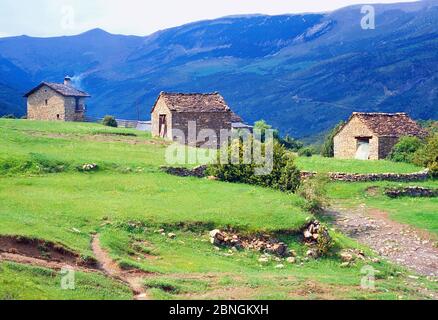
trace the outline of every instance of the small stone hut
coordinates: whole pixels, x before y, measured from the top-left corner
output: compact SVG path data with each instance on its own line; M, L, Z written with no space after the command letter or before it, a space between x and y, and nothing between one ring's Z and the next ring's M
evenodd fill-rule
M31 120L47 120L70 121L84 121L86 108L85 99L90 97L90 95L73 87L71 83L71 78L66 77L63 83L57 83L43 82L25 95L27 99L27 118Z
M152 135L156 137L161 137L170 140L174 140L176 131L177 130L183 131L187 144L189 135L189 123L196 122L196 137L199 137L200 130L209 129L215 132L217 138L217 142L212 142L211 147L219 146L221 134L221 130L227 130L231 132L234 123L241 123L242 119L233 112L219 93L170 93L162 92L156 101L151 112L152 128ZM201 141L196 141L197 146L204 145L208 141L201 138Z
M338 132L334 138L334 158L345 159L376 160L382 159L386 159L394 147L402 136L413 136L423 138L427 136L427 132L423 129L405 113L354 113L349 120Z

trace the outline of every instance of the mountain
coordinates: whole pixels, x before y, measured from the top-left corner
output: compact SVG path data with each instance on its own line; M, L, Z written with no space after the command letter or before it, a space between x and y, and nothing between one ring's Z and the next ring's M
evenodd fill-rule
M12 113L24 114L25 106L22 94L41 81L61 81L65 75L72 75L76 85L93 95L88 104L89 115L98 117L109 113L121 118L137 119L139 113L142 119L148 119L151 107L160 91L205 92L220 91L232 108L248 122L264 119L280 129L282 133L302 138L323 132L349 116L354 111L407 112L417 119L438 118L438 0L430 0L410 3L374 5L376 13L376 28L372 30L361 29L362 6L351 6L330 13L270 16L260 15L238 16L197 22L161 31L146 37L115 35L97 29L75 36L50 38L14 37L0 39L0 114Z

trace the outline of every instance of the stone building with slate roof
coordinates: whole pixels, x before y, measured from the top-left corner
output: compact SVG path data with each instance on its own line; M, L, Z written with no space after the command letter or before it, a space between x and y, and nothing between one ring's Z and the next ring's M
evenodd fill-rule
M181 130L184 134L187 140L189 133L188 127L190 122L196 122L196 136L198 137L201 130L205 129L209 129L214 131L218 139L217 143L212 145L219 145L221 129L231 131L234 123L241 123L242 119L233 112L219 93L211 93L207 94L197 93L168 93L162 92L156 101L151 112L152 128L152 135L156 137L161 137L170 140L174 140L175 129ZM197 141L197 144L203 144L204 141Z
M427 137L427 132L423 129L405 113L354 113L349 120L338 132L334 139L334 158L345 159L376 160L382 159L386 159L401 137L406 136L415 136L421 138Z
M73 87L70 78L66 77L63 84L57 83L42 82L42 83L27 93L24 97L27 97L27 118L31 120L47 120L70 121L84 121L85 117L85 99L90 97L90 95Z

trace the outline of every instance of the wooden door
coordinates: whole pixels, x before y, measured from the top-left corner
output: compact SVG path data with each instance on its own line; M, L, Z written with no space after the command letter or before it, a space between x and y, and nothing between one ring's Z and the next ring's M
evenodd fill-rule
M159 136L163 138L167 137L167 116L165 115L160 115L159 118Z

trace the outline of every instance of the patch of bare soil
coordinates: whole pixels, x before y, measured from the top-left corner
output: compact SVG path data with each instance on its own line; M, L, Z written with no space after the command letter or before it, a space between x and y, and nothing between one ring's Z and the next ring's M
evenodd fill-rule
M35 265L52 269L60 269L66 266L76 267L82 269L97 269L97 262L92 259L83 259L79 254L72 251L59 244L37 239L33 239L17 236L0 236L0 259L10 261Z
M93 251L97 259L100 268L104 273L113 278L123 282L130 286L135 296L135 300L151 300L143 284L143 279L147 277L152 275L150 274L138 271L128 271L122 270L118 264L111 258L105 250L101 247L99 237L98 235L93 237L92 246Z
M379 255L395 263L403 266L422 275L430 277L434 280L438 280L438 248L433 244L436 240L434 236L424 231L420 231L407 225L399 223L389 219L387 213L378 210L368 209L364 205L356 209L346 209L338 208L334 211L326 213L333 217L335 225L344 233L375 250Z

